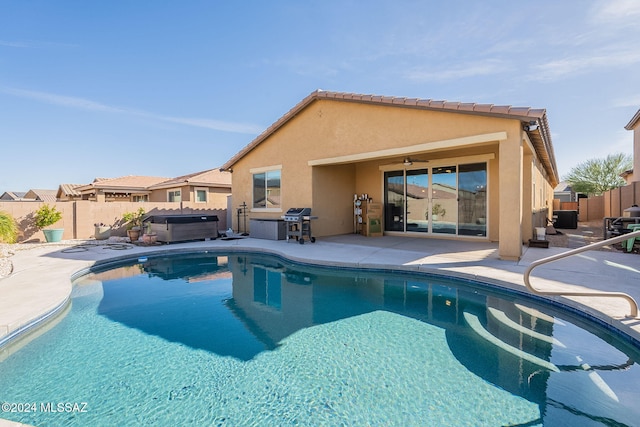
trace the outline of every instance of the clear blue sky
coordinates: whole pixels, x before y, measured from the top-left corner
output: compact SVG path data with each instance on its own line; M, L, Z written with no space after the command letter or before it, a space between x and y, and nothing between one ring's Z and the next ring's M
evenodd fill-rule
M640 106L640 0L446 1L351 1L347 0L291 1L82 1L0 1L0 192L57 188L60 183L89 184L94 178L142 175L173 177L219 166L315 89L443 100L547 108L560 175L565 175L576 163L616 152L632 153L632 133L623 129Z

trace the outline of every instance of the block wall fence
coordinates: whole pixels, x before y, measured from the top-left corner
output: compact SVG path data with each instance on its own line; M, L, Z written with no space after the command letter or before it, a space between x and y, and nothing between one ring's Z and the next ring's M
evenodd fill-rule
M162 214L184 214L217 215L219 220L218 225L218 230L223 233L227 228L227 202L225 197L224 202L209 203L207 204L191 202L105 202L83 201L67 201L46 203L51 206L55 206L62 214L62 219L50 228L64 228L63 240L80 239L90 239L94 237L96 223L103 223L112 227L112 236L126 236L126 226L122 219L124 213L136 211L141 207L145 209L147 215ZM43 233L34 226L34 213L46 202L30 201L8 201L0 203L0 211L7 213L16 220L19 230L18 242L30 242L45 241Z
M623 216L624 210L635 204L640 206L640 182L633 182L631 184L608 191L600 196L594 196L579 200L579 221L587 221L600 220L606 217L618 217Z

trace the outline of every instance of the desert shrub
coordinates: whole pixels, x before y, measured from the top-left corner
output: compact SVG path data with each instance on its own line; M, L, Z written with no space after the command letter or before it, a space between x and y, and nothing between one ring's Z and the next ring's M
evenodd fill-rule
M15 243L17 240L18 232L18 228L16 222L12 216L4 212L0 212L0 242L7 243Z

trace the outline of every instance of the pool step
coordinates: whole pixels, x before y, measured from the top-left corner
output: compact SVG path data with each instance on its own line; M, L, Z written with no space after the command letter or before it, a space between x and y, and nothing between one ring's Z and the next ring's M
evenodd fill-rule
M474 331L477 335L498 348L553 372L560 372L560 369L553 363L536 356L528 352L504 342L501 338L497 337L487 330L480 320L478 316L464 310L463 315L466 322ZM565 348L567 347L554 337L531 330L509 318L505 312L494 307L487 307L487 311L493 320L500 323L500 328L505 327L510 329L518 333L546 343ZM616 394L600 375L589 364L585 363L580 356L576 356L578 364L587 374L592 383L605 395L615 402L619 402L619 398ZM560 321L544 314L528 308L514 304L518 309L539 319L556 324L562 324Z
M514 303L513 305L519 310L524 313L541 320L545 321L552 324L564 326L565 324L560 320L551 316L541 312L533 308L525 306L520 304Z
M491 334L482 324L477 316L469 312L465 311L463 313L464 318L467 323L477 334L488 342L507 352L551 371L559 372L558 367L554 364L529 353L512 346L508 344Z
M565 348L565 345L555 338L530 329L517 323L507 316L505 312L492 307L488 307L488 311L494 319L506 327L516 331L517 332L531 337L538 340L542 341Z
M598 389L599 389L607 396L616 402L619 402L619 398L615 393L604 380L596 371L591 368L591 366L584 362L580 356L575 356L578 362L585 372L586 370L590 379Z

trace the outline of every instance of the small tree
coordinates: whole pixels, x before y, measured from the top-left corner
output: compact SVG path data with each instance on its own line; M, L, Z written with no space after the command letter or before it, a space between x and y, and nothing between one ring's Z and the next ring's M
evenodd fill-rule
M609 190L625 185L625 182L620 175L627 170L631 169L633 161L630 155L620 153L608 155L605 159L592 159L581 163L574 167L564 179L569 182L574 192L585 193L591 195L599 195Z
M57 210L55 206L50 206L47 204L43 204L35 213L35 224L38 229L43 229L54 224L59 221L62 217L62 213Z
M16 223L13 217L7 213L3 212L0 212L0 242L7 243L15 243L17 240L18 232L18 228Z

